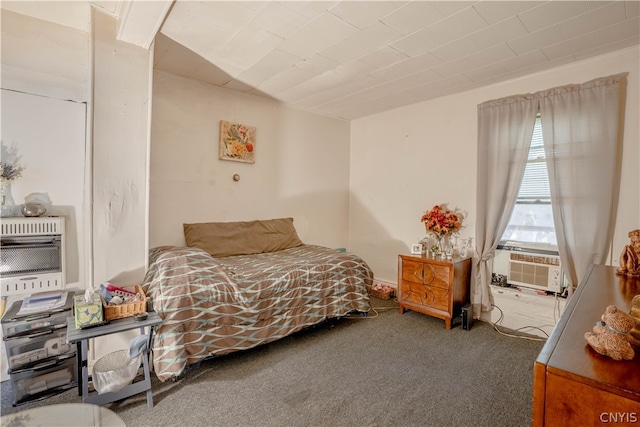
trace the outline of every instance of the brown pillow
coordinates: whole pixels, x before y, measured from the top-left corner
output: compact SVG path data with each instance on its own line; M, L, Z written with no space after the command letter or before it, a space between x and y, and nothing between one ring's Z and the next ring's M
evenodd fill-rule
M183 224L185 237L187 246L199 248L204 250L213 256L227 256L252 254L276 251L302 245L293 224L293 218L280 218L276 219L247 221L243 222L220 222Z

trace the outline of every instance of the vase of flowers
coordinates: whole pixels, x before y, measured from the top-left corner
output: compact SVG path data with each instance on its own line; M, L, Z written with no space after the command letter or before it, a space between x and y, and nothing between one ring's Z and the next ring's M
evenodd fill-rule
M444 247L445 239L458 233L462 226L465 215L460 209L449 209L448 204L444 203L443 204L435 205L431 210L427 211L422 215L421 220L424 223L426 232L434 237L437 243L432 248L432 252L441 254L444 253Z
M1 199L0 216L4 217L8 217L16 215L15 208L15 203L11 191L11 184L16 180L21 177L24 167L19 162L20 158L17 154L17 147L8 148L2 144L2 155L3 159L0 163L0 197Z

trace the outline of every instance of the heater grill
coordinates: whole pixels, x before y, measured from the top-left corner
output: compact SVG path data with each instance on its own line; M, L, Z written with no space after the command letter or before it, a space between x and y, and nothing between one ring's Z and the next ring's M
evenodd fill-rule
M12 295L63 289L65 277L64 234L64 219L59 217L49 217L45 218L4 218L1 227L0 266L2 295Z

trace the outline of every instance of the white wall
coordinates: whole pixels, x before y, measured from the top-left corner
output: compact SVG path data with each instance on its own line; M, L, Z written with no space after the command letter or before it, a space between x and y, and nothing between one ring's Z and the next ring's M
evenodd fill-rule
M83 287L87 281L89 257L87 218L89 200L85 188L90 181L86 144L87 103L89 91L89 35L85 32L35 19L2 9L1 18L2 54L1 59L2 85L2 145L16 146L25 170L22 177L12 184L12 193L16 204L23 203L25 196L35 192L47 193L53 204L48 214L65 217L66 235L67 285Z
M395 283L397 279L397 254L409 252L410 245L425 235L423 225L419 220L422 213L436 204L445 202L470 212L461 234L464 238L475 236L477 114L476 106L484 101L522 93L529 93L573 83L582 83L595 78L628 71L627 107L624 137L620 199L611 259L615 263L623 246L629 242L627 232L640 227L640 151L638 122L639 112L639 46L506 82L393 110L352 121L351 139L351 206L349 224L349 247L369 263L378 279Z
M65 100L85 102L89 99L90 89L90 38L87 32L33 18L4 9L5 3L0 11L2 44L1 60L2 64L2 87L18 91Z
M347 242L349 174L349 122L323 117L287 107L276 101L259 96L244 94L183 78L157 70L154 75L150 184L150 246L165 245L184 245L183 223L194 222L239 221L280 217L292 217L300 238L305 242L333 247L345 247ZM255 164L218 160L219 125L220 119L257 127ZM232 180L234 174L241 175L238 183Z
M49 192L56 208L52 211L68 218L66 225L77 241L67 245L67 267L76 268L66 274L73 282L67 286L88 287L108 281L122 285L139 284L145 273L147 256L148 156L151 100L152 56L151 51L116 40L116 20L100 12L92 12L90 27L94 34L2 10L2 88L20 93L19 99L40 98L37 110L24 102L5 104L4 89L2 107L15 109L14 113L21 116L21 120L6 127L9 136L17 142L26 167L25 179L15 183L14 196L19 202L31 191ZM87 107L85 138L80 142L68 139L56 129L78 125L75 121L61 117L65 99ZM98 340L93 348L96 357L114 349L127 347L125 336L120 342Z
M114 18L94 10L92 19L94 44L93 63L93 163L92 225L93 247L93 287L108 281L121 286L129 286L141 283L146 271L148 247L147 223L149 134L150 130L152 63L152 53L140 47L116 40L116 22ZM137 330L115 337L111 336L97 338L93 347L95 359L114 350L127 348L129 339L138 334Z

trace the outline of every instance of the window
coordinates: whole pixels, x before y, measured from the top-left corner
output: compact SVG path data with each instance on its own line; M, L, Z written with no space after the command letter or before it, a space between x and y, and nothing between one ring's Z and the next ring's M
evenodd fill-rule
M514 210L501 241L506 244L516 243L522 246L539 247L537 246L555 248L557 243L553 220L548 175L545 158L540 114L538 114L534 128L526 167Z

